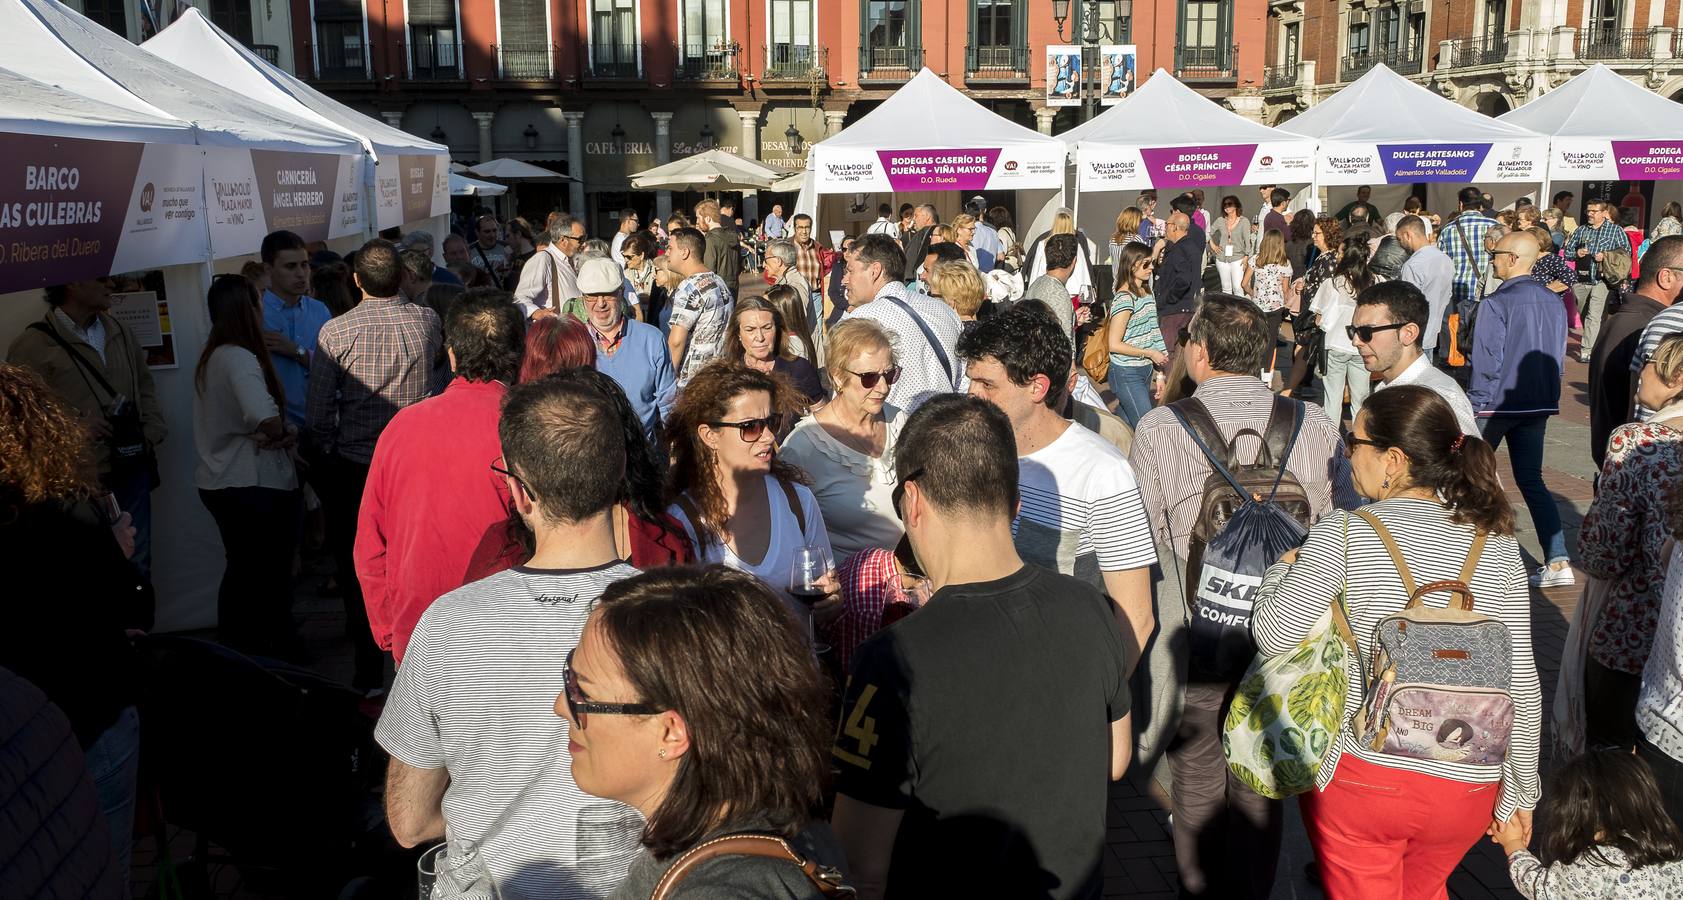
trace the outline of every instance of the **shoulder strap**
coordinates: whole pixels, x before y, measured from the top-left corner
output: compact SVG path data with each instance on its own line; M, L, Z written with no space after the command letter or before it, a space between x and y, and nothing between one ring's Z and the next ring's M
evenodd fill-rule
M1376 516L1367 508L1356 509L1356 514L1365 520L1375 531L1385 547L1393 562L1406 593L1412 602L1416 592L1414 579L1394 539Z
M1224 469L1233 465L1231 444L1220 434L1219 428L1205 405L1197 397L1187 397L1168 406L1210 460Z
M73 360L85 377L89 375L114 399L118 393L109 382L82 354L77 351L53 328L44 322L32 322L28 327L46 334Z
M546 298L546 308L560 309L561 304L558 298L559 292L559 274L554 254L545 249L544 253L546 257L550 272L550 285Z
M796 519L804 541L806 524L801 502L793 483L780 478L774 478L782 489L791 511Z
M632 556L632 550L629 526L629 512L623 504L616 503L612 509L612 520L616 555L623 561L629 561Z
M904 300L892 294L886 294L883 299L890 301L908 315L921 332L937 357L954 390L957 388L958 380L954 374L947 352L928 325Z
M677 858L657 884L650 900L668 900L679 882L696 867L713 858L730 855L762 857L791 863L797 866L823 896L855 897L855 890L842 882L842 874L835 869L804 858L798 854L781 838L769 835L732 835L703 842Z
M1464 584L1469 584L1486 543L1488 534L1482 529L1475 533L1474 541L1469 549L1467 557L1459 574L1459 581Z
M1273 399L1273 408L1264 438L1264 446L1278 465L1277 475L1268 499L1273 497L1288 470L1289 459L1302 426L1305 404L1294 399L1275 395Z

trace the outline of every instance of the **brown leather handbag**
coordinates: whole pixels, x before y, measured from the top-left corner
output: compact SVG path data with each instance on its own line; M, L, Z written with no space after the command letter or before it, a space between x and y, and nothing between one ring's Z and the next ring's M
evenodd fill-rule
M825 897L853 897L857 894L854 888L843 883L841 873L836 869L805 858L795 852L784 839L775 836L756 834L736 834L705 841L678 857L656 885L650 900L667 900L678 884L691 870L710 859L730 855L755 856L784 861L796 865L818 890Z

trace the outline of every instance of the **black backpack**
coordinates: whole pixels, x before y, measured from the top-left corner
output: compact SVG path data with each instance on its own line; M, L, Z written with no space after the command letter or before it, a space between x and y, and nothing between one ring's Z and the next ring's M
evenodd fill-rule
M1173 403L1169 407L1209 462L1212 471L1206 480L1190 541L1185 594L1191 614L1189 633L1192 675L1199 681L1227 681L1240 677L1256 653L1250 630L1255 595L1269 566L1305 540L1313 512L1306 492L1286 467L1305 416L1305 403L1277 395L1263 435L1248 427L1236 433L1232 442L1224 440L1209 410L1195 397ZM1235 461L1233 447L1240 436L1249 434L1262 441L1254 460L1248 464Z

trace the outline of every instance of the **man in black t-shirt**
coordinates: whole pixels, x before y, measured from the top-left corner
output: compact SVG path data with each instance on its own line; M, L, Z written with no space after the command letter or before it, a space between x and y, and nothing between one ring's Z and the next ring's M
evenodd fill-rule
M1010 527L1018 502L1018 462L1009 421L996 407L977 398L948 394L929 399L910 418L896 442L896 505L919 563L937 590L925 607L870 639L855 654L833 755L840 769L833 825L846 851L860 898L966 896L1097 898L1102 894L1107 782L1123 776L1131 755L1127 657L1108 600L1086 583L1020 561Z

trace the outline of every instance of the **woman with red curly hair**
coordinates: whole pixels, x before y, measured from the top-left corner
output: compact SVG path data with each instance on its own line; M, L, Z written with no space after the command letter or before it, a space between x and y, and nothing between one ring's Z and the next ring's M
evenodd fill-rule
M669 513L678 519L692 539L698 561L722 564L757 576L781 595L799 620L811 614L820 624L840 613L841 600L832 575L827 577L828 595L811 608L799 603L788 592L794 554L804 547L820 548L826 558L833 559L828 534L818 505L802 470L777 459L775 431L784 414L800 405L787 381L727 359L713 362L696 374L680 393L667 432L672 462L668 477Z
M580 367L594 366L596 359L595 344L584 325L572 317L550 317L533 320L529 323L526 335L525 351L518 380L524 384L557 372Z
M31 369L0 363L0 569L7 577L7 622L0 630L0 666L34 683L65 712L83 749L110 830L125 885L132 834L139 734L135 687L138 676L124 626L142 624L151 601L127 555L133 548L133 532L126 513L111 517L115 502L99 486L87 435L76 416Z

